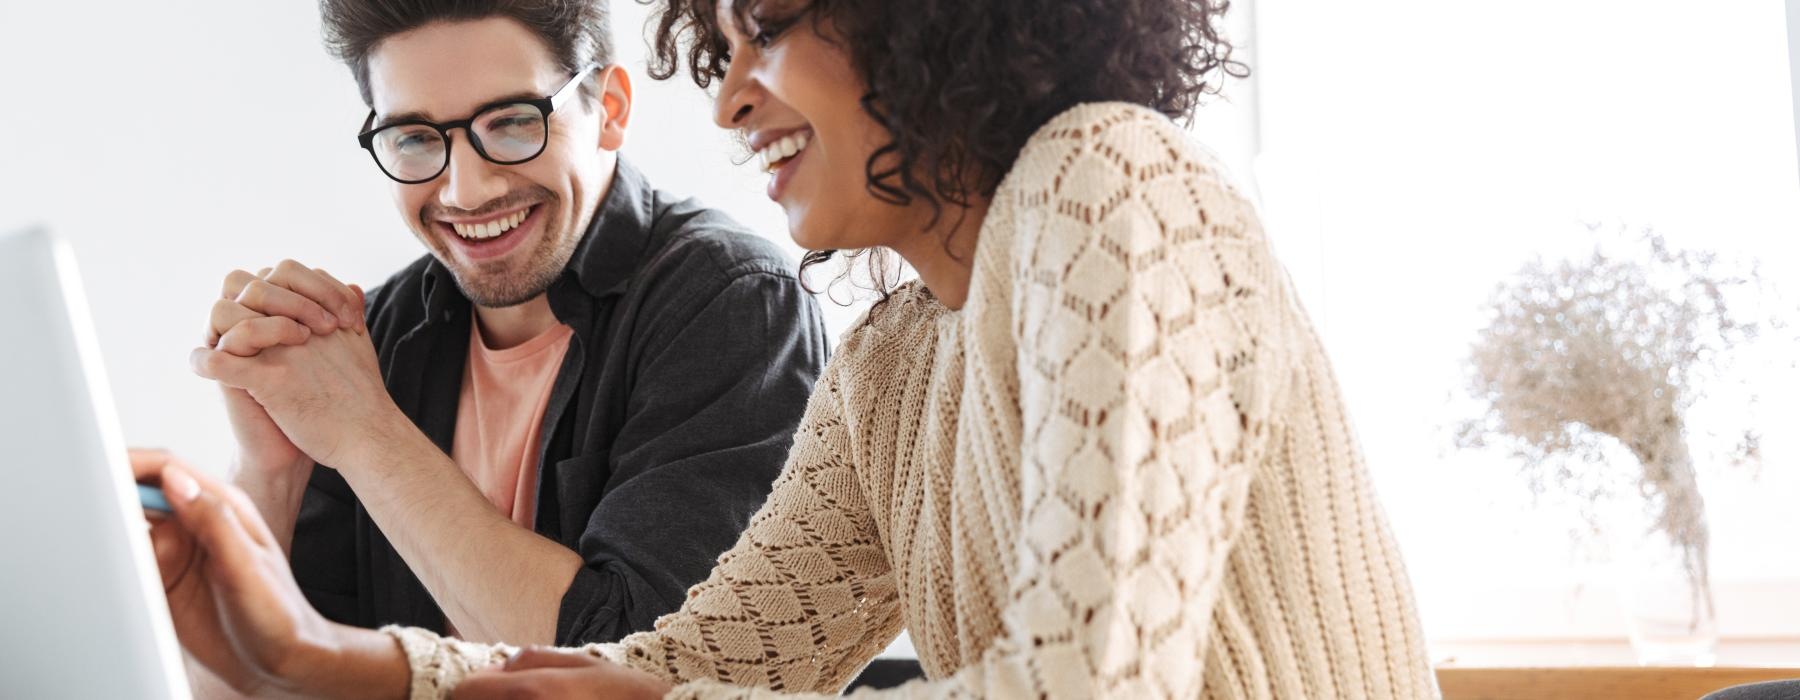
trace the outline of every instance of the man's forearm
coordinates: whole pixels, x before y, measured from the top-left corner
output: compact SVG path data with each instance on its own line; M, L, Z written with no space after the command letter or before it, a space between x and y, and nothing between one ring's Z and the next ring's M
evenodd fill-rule
M246 494L261 514L284 552L291 554L291 546L297 518L311 471L311 459L303 463L276 469L255 468L240 461L233 465L231 477L232 483Z
M521 644L553 644L560 602L582 563L578 554L501 516L447 455L409 423L385 439L372 441L338 469L392 545L413 570L463 637L475 641Z

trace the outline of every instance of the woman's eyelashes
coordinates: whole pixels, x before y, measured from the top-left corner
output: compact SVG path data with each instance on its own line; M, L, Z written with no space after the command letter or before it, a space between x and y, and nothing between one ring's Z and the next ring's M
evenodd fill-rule
M777 40L794 22L794 18L768 19L752 18L756 30L749 42L759 49L765 49Z

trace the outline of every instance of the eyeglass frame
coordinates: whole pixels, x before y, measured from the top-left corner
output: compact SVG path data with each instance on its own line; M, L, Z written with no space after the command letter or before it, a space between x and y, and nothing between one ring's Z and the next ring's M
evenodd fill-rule
M421 184L436 179L448 169L454 142L449 133L453 129L462 129L469 137L470 145L482 159L497 165L517 165L536 159L547 147L549 136L548 120L558 106L567 102L568 98L585 79L598 68L598 64L590 63L575 72L571 79L550 96L533 99L502 99L482 105L469 118L440 123L422 119L407 119L371 128L377 115L371 109L357 138L360 146L369 153L382 173L391 179L402 184ZM489 111L512 105L530 105L537 108L546 122L544 139L535 152L525 158L508 161L499 160L489 155L472 128L475 121ZM374 136L384 130L402 126L426 126L436 131L445 142L444 155L440 168L429 177L416 180L402 179L389 172L373 148Z

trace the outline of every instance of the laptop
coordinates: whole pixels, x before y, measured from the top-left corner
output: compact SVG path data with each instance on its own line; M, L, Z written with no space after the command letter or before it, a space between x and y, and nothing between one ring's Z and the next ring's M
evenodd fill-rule
M0 698L189 698L190 693L130 468L71 248L43 230L0 234L0 410L0 583Z

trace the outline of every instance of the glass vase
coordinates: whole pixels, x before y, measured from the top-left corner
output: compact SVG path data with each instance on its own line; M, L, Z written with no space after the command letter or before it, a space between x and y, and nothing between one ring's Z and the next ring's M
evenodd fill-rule
M1704 542L1686 545L1674 541L1663 531L1649 531L1615 549L1620 580L1618 589L1632 647L1640 665L1704 667L1714 665L1718 641L1718 628Z

